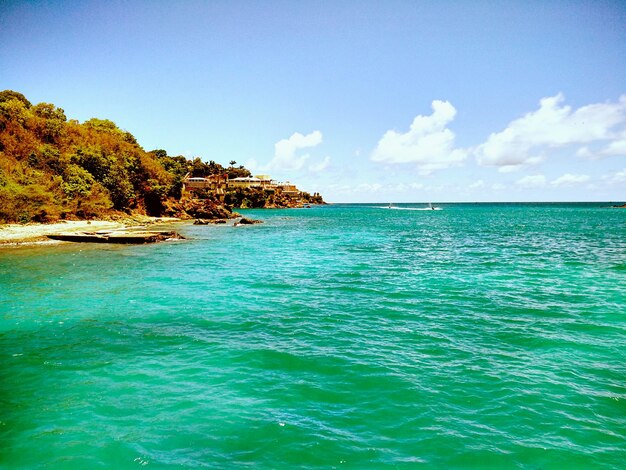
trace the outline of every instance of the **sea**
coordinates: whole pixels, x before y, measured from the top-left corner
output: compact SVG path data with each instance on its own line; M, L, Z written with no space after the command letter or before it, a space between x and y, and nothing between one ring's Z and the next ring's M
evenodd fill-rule
M626 469L626 209L612 208L610 203L440 204L384 204L314 206L300 209L241 211L246 216L265 223L247 226L197 226L187 222L173 226L188 240L136 246L73 244L0 249L0 468L51 469L317 468L554 469Z

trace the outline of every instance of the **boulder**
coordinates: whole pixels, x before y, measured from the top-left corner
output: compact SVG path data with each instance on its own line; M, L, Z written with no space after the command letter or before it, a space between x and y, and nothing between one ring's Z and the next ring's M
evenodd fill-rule
M238 225L249 225L263 223L262 221L258 220L250 219L243 217L240 220L234 224L237 226Z

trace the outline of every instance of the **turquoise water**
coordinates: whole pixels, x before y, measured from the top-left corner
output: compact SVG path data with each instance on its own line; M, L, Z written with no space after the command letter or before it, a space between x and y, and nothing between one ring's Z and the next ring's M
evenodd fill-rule
M624 468L626 464L626 210L611 209L605 204L442 205L443 211L388 210L374 205L332 206L298 210L246 211L246 215L266 221L261 225L237 227L178 225L190 241L141 246L72 245L0 250L0 468L415 468Z

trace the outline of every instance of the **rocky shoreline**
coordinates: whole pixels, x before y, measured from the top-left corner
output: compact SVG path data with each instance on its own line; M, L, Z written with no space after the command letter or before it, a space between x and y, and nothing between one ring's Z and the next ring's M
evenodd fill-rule
M49 235L60 233L76 233L83 232L116 231L144 228L148 225L180 221L178 218L161 218L142 216L130 216L126 218L121 217L116 220L90 220L64 221L47 224L42 223L12 224L0 225L0 247L16 246L38 244L51 244L60 242L49 239Z
M52 223L0 224L0 248L15 246L50 244L60 243L49 236L61 233L75 233L116 232L146 230L148 226L168 224L178 222L191 222L195 225L225 225L236 226L260 224L264 221L251 219L233 211L228 207L212 199L187 199L169 207L167 213L173 215L164 217L152 217L140 214L114 214L106 220L64 220ZM299 207L312 207L308 204Z

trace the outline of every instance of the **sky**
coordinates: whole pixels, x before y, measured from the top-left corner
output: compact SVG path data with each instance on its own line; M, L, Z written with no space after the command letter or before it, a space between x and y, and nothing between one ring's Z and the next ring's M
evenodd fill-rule
M612 201L626 201L626 1L423 1L417 0L343 1L219 1L21 1L1 0L0 5L0 88L22 92L32 103L49 102L63 108L69 119L107 118L134 135L145 150L164 149L170 154L246 165L255 173L290 181L333 202Z

